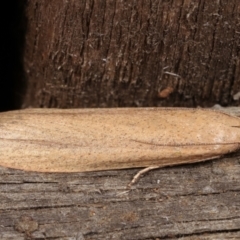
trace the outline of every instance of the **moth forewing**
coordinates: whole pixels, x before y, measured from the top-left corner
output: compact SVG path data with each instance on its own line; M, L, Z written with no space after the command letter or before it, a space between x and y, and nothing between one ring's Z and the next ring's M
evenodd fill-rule
M53 172L80 172L141 167L156 166L160 167L186 163L192 163L214 158L235 151L239 148L240 132L240 120L227 114L211 110L197 109L162 108L117 108L113 109L71 109L67 110L53 109L30 109L0 113L0 165L30 171Z

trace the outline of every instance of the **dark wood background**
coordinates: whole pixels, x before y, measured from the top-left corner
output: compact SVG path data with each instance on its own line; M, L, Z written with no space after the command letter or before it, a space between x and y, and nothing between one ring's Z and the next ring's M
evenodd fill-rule
M211 107L217 104L224 106L239 106L240 66L240 9L238 0L209 1L151 0L87 0L81 1L49 0L23 0L2 9L2 17L6 12L8 17L1 20L4 43L1 50L1 66L0 109L5 110L29 107L49 107L66 108L89 107L139 107L158 106ZM239 152L218 160L197 164L160 169L150 172L128 191L125 186L139 169L69 174L56 174L32 173L0 168L0 239L149 239L211 239L240 239L240 169ZM239 116L239 108L226 108L229 113Z
M25 68L28 79L28 90L23 103L23 107L59 107L63 108L76 107L117 107L164 106L209 107L217 103L225 106L230 104L238 105L238 101L234 101L233 96L238 93L240 85L240 64L239 60L240 32L240 12L238 0L209 1L205 0L184 1L176 0L141 0L137 1L131 0L98 0L72 1L58 0L46 1L32 0L28 2L26 12L28 21L27 26L25 53ZM159 92L167 88L173 88L173 93L167 98L158 98Z

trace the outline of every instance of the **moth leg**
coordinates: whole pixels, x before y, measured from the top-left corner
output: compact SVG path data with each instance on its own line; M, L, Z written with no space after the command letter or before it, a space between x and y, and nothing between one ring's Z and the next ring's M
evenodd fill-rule
M138 181L141 176L147 172L148 172L155 169L162 168L162 166L150 166L148 167L147 167L139 171L133 178L131 182L127 185L128 187L129 188Z
M134 176L132 180L127 186L129 188L138 181L142 174L143 175L145 173L155 169L161 168L164 166L151 166L147 167L141 170ZM219 158L223 157L221 156L223 155L219 155L217 156L211 157L200 159L196 161L190 162L193 163L200 162L204 161L211 160ZM182 162L184 163L179 163L178 165L182 164L186 164L186 162Z

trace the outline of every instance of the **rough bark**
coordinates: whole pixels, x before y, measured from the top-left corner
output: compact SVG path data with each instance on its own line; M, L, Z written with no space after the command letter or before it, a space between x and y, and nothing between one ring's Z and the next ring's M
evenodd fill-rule
M238 0L209 1L205 0L184 1L180 0L167 1L153 0L112 0L87 0L83 1L47 0L29 0L25 11L28 18L28 31L26 36L25 67L29 82L28 91L23 106L44 107L102 107L145 106L211 106L217 103L223 105L239 103L238 89L240 85L240 62L239 58L240 34L240 6ZM161 92L165 89L173 89L172 93L161 98Z
M192 240L196 239L211 240L240 239L240 209L239 205L240 199L240 170L239 153L216 160L203 163L160 169L150 172L129 190L125 188L138 169L67 174L52 174L28 172L0 168L0 239L4 240L15 239L75 239L79 240L120 239L155 239L177 239ZM239 114L240 108L235 111L231 111Z

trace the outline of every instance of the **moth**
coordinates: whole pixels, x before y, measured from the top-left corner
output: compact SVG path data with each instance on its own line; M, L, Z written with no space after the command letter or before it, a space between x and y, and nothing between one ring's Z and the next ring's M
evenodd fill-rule
M27 109L0 113L0 165L6 167L28 171L49 172L81 172L107 170L146 167L150 169L181 164L192 163L218 158L223 155L238 150L240 145L240 119L218 111L202 109L166 108L110 108L105 109ZM134 182L140 176L136 176Z

